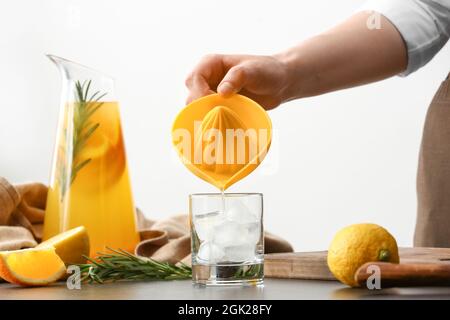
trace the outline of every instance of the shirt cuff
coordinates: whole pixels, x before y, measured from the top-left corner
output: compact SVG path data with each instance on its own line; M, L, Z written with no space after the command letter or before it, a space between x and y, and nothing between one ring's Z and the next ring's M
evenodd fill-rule
M359 10L373 11L381 14L389 20L397 29L401 35L407 47L408 59L407 69L398 75L400 76L406 76L416 71L430 61L445 43L447 39L443 40L433 18L428 10L424 8L424 4L419 1L413 0L368 0Z

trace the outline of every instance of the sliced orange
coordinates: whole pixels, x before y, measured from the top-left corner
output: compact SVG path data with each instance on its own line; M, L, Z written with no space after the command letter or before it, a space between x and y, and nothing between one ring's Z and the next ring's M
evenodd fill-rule
M117 102L102 102L102 105L94 113L90 119L91 126L85 129L88 129L97 124L98 126L86 141L86 143L80 151L80 157L84 159L91 159L93 160L100 159L106 155L110 148L114 148L118 144L121 137L121 129L120 122L119 107Z
M99 159L105 155L111 147L110 141L108 137L104 133L99 131L95 133L89 141L84 147L79 154L85 159L92 159L94 160Z
M83 226L79 226L56 235L40 243L36 248L46 248L51 247L55 248L56 253L63 261L66 265L75 264L85 263L86 261L84 256L88 256L90 251L90 246L89 237L86 228Z
M0 277L11 283L18 284L24 286L44 286L59 280L66 272L65 264L56 253L54 248L48 247L49 248L28 249L0 252Z
M76 165L86 161L90 161L78 173L75 181L81 188L83 192L92 193L98 192L98 189L105 189L111 187L122 177L126 167L125 149L120 122L119 107L117 102L103 102L99 109L89 118L90 126L87 128L94 128L93 126L98 124L98 126L85 142L76 157Z

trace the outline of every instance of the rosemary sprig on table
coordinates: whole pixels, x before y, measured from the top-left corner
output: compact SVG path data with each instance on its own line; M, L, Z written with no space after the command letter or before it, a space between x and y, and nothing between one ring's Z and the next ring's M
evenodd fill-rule
M162 263L151 259L139 257L131 254L121 249L115 250L108 247L111 253L101 253L94 259L86 257L89 263L79 265L81 273L81 280L90 282L103 283L108 281L127 280L178 280L191 278L192 272L191 268L184 264L175 265L167 263Z
M72 159L72 163L70 173L70 183L68 180L68 175L67 168L65 163L61 164L60 178L61 194L61 201L62 201L69 185L73 183L79 171L87 165L92 159L79 159L79 153L86 144L88 140L101 124L90 121L91 116L104 104L99 100L107 94L98 91L89 96L92 80L81 82L76 80L75 87L75 94L76 100L74 105L73 116L72 151L70 151ZM66 138L69 138L69 133L66 131Z

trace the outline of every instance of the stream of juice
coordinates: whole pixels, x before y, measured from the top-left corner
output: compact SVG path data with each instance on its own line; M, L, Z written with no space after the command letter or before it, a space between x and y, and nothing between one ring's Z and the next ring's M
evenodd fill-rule
M224 189L220 189L221 193L221 213L225 213L226 208L225 207L225 194Z
M74 157L75 168L77 163L88 162L82 168L76 171L73 164L68 170L63 166L67 161L67 143L62 137L56 155L57 162L52 177L48 194L43 235L43 241L59 233L81 225L86 227L90 238L90 255L94 256L99 252L105 252L107 246L132 252L139 241L135 218L135 209L133 201L123 139L117 102L104 102L90 118L91 123L99 123L98 127ZM65 180L60 178L64 171L70 172L69 176L72 181L67 188L62 188ZM67 127L67 121L63 126Z

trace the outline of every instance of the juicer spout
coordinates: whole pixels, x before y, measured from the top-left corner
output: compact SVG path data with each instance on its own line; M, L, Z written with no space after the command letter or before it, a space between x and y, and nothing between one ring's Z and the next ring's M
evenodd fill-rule
M113 100L114 84L114 79L104 73L81 64L52 54L46 54L47 58L53 62L57 67L61 75L64 85L66 85L69 91L78 83L92 83L92 89L98 90L104 92L108 92L108 98Z
M102 72L89 67L79 63L72 61L62 57L51 54L46 54L47 58L49 58L58 68L62 74L68 78L78 78L82 75L91 75L91 77L96 78L100 77L104 79L109 79L110 81L114 81L114 79L108 75Z

